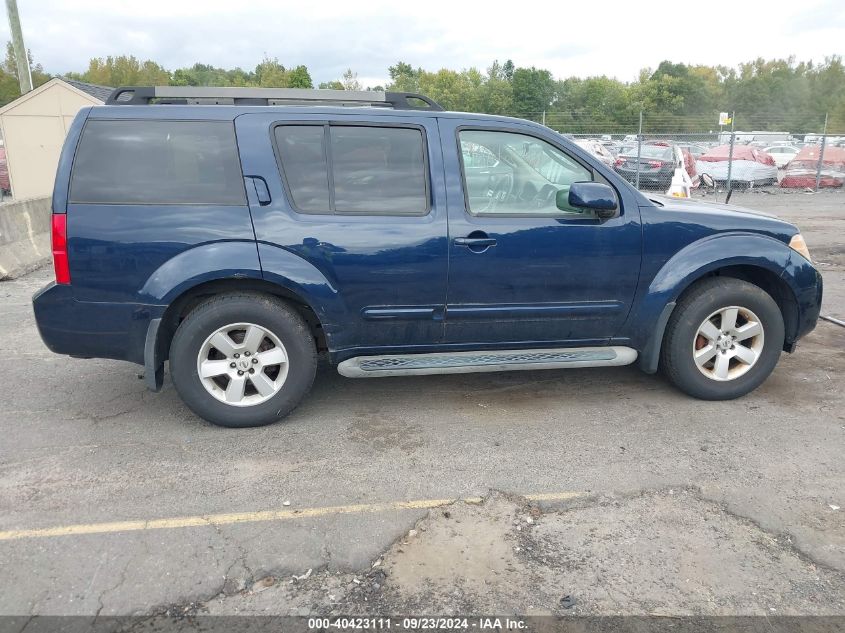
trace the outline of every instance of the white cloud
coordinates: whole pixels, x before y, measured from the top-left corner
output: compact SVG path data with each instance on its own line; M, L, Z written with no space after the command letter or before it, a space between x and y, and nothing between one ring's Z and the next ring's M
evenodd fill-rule
M758 57L795 57L820 61L827 55L842 54L845 40L845 4L840 0L740 2L710 5L676 0L591 2L467 2L432 0L426 3L400 3L393 0L300 2L259 0L240 4L221 0L142 0L118 2L99 0L22 0L19 7L26 43L39 63L52 73L84 69L90 57L124 53L152 59L171 69L200 62L226 67L253 68L265 53L287 65L307 64L316 82L339 78L346 66L357 71L363 84L384 83L388 66L400 60L429 69L477 67L484 70L494 59L512 59L518 65L548 68L558 77L606 74L628 81L635 78L640 67L655 67L661 60L732 65ZM3 20L0 36L8 39L8 27Z

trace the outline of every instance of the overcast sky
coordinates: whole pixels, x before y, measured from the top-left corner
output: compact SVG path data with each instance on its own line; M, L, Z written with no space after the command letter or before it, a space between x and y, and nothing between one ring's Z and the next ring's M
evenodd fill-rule
M494 59L512 59L517 66L535 66L550 69L556 77L608 75L627 81L635 79L640 68L656 66L663 58L678 62L734 65L760 56L767 58L794 55L801 60L822 61L826 55L845 54L845 0L780 0L727 2L575 0L458 2L383 0L244 0L18 0L25 41L36 61L52 74L84 70L90 57L124 54L155 60L170 70L200 62L228 68L238 66L252 70L265 53L287 66L307 65L315 83L338 78L348 66L357 72L364 87L386 82L388 66L400 60L429 69L487 68ZM8 23L2 20L2 38L9 39Z

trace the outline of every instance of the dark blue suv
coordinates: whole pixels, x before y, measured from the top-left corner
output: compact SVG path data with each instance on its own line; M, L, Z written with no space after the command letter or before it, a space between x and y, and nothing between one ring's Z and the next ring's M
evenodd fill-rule
M216 424L237 427L267 424L289 413L310 389L321 350L344 376L357 377L623 365L636 362L649 374L660 368L677 387L699 399L731 399L747 393L765 381L780 357L817 324L823 284L797 228L777 219L727 206L643 195L584 150L544 126L517 119L445 111L419 94L172 87L117 89L107 105L81 110L71 127L60 159L53 198L53 249L56 279L33 297L40 336L55 353L125 360L145 366L148 387L160 390L166 361L179 394L195 413Z

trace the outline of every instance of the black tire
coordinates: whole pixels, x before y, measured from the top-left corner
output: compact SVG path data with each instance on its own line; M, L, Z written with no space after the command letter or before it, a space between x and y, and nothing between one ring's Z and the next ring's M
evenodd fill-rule
M740 397L752 391L765 381L776 365L783 347L784 335L783 317L777 304L772 297L758 286L742 280L725 277L714 277L698 282L685 293L674 310L667 326L661 350L660 368L669 380L681 390L694 397L706 400L726 400ZM698 368L693 356L698 330L707 317L719 309L735 306L752 311L763 326L763 346L757 359L745 373L730 380L719 381L709 377Z
M171 344L169 360L172 378L177 391L184 402L197 415L216 425L237 428L261 426L275 422L288 414L295 408L310 389L316 372L317 355L313 337L302 316L287 303L274 297L258 293L235 293L215 296L205 301L192 310L179 326ZM221 401L211 395L201 381L197 367L199 353L207 338L220 328L233 323L252 323L273 333L284 346L288 360L287 375L277 392L266 401L250 406L234 406Z

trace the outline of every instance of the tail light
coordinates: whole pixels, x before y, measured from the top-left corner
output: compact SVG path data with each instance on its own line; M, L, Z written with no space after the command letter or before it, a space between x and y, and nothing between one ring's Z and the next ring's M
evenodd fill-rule
M66 214L52 214L52 251L56 283L65 285L70 284L70 275L67 248L67 218Z
M625 164L626 162L626 160L622 158L617 158L615 161L615 166L620 166Z
M661 168L664 164L663 162L655 160L651 160L647 163L649 167L657 168Z

